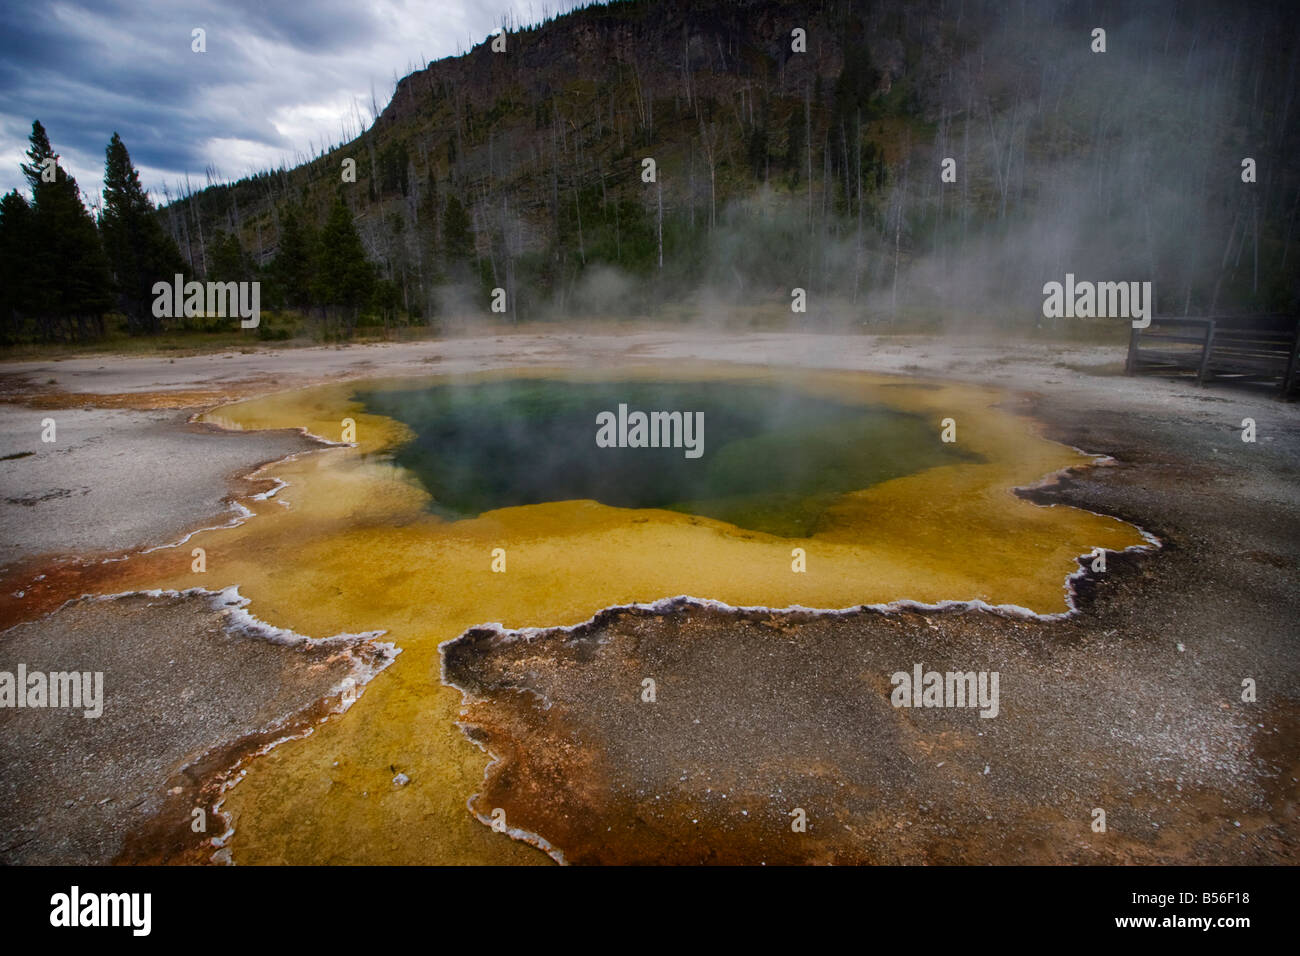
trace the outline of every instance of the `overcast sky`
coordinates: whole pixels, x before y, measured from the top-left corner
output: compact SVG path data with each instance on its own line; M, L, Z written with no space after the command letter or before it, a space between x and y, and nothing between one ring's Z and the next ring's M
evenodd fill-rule
M192 185L203 185L210 164L228 181L294 159L295 150L307 154L311 143L339 142L341 126L358 110L368 124L372 89L382 111L392 94L394 70L400 78L428 61L463 52L493 31L508 11L523 25L580 5L578 0L169 0L62 0L22 4L5 0L0 3L0 192L27 187L20 171L33 119L41 120L64 167L74 174L89 205L102 188L104 150L114 130L120 133L155 202L160 202L163 182L175 187L188 171ZM192 52L192 30L206 30L206 53Z

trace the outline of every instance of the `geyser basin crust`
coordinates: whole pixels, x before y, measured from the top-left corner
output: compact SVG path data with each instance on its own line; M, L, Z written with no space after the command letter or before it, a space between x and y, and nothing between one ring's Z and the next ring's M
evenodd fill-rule
M479 627L442 646L445 675L465 692L467 732L496 757L470 807L486 824L502 811L511 830L573 864L1070 864L1284 863L1293 856L1290 765L1268 759L1293 723L1293 709L1230 706L1232 686L1182 672L1172 677L1168 652L1130 634L1111 642L1086 614L1050 624L1021 616L957 608L933 610L867 608L832 615L714 607L704 602L681 600L606 610L576 628L507 632ZM890 673L917 661L936 671L1001 671L1002 711L986 721L974 707L892 707ZM1091 831L1091 810L1108 807L1108 832ZM797 806L807 814L807 831L792 831L790 813ZM640 680L652 674L657 700L644 702Z
M670 368L644 367L608 376L539 371L466 377L475 383L514 379L659 382L714 381L795 388L816 399L891 407L930 423L935 443L944 417L957 420L957 445L971 458L890 479L837 499L809 537L777 537L704 516L667 510L616 508L585 499L501 508L453 521L430 512L428 491L391 456L415 435L405 424L363 410L352 383L311 388L223 406L204 419L233 428L296 428L338 442L344 417L356 422L356 445L297 457L266 469L288 484L274 499L249 503L255 516L238 527L206 532L192 541L208 550L208 574L183 573L160 584L171 588L238 586L259 619L306 634L383 630L403 652L343 718L322 725L308 738L284 744L254 763L226 800L237 830L231 844L236 862L394 863L547 862L539 852L481 826L466 810L465 801L480 788L486 759L459 732L460 694L440 682L438 645L476 625L496 621L512 628L580 623L602 608L688 593L740 606L837 608L894 601L978 600L1051 614L1067 611L1065 578L1078 568L1077 557L1099 547L1117 551L1145 544L1139 530L1119 520L1065 507L1042 507L1017 497L1012 489L1093 460L1073 449L1042 439L1032 422L996 408L1000 393L966 386L921 384L856 373L763 371L678 364ZM491 573L493 548L507 549L508 572ZM793 547L807 550L807 573L791 573ZM372 391L411 389L407 380L373 384Z

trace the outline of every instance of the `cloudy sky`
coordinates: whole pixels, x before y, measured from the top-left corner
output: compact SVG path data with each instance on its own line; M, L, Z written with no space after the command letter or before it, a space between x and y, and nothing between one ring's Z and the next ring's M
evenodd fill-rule
M0 192L27 187L19 170L33 119L41 120L61 161L77 179L89 203L101 190L105 146L115 130L122 136L150 194L159 202L164 182L175 188L187 172L193 185L205 184L205 169L214 166L223 179L237 179L251 171L294 162L295 153L342 140L342 125L370 121L372 92L382 111L391 95L394 80L429 61L465 51L497 28L507 13L524 25L582 4L575 0L118 0L65 0L20 4L0 2ZM192 52L192 30L206 30L206 53Z

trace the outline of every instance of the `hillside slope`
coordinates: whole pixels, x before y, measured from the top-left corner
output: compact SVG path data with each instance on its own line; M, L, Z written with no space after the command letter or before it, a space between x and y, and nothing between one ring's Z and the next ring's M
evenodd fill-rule
M1258 4L1238 15L1231 5L1121 4L906 2L783 4L760 0L625 0L586 8L507 35L504 53L485 43L400 79L388 105L366 132L302 165L198 192L165 208L164 219L198 274L209 269L215 234L234 231L256 265L276 256L283 212L292 205L318 225L337 195L352 211L368 255L394 283L411 321L486 307L499 286L511 317L635 310L695 294L708 301L789 303L794 286L809 290L814 316L831 300L848 304L854 321L907 313L1040 315L1042 284L1069 271L1087 278L1154 281L1161 311L1294 307L1299 297L1290 253L1299 185L1293 104L1300 34L1286 4ZM1244 156L1258 163L1257 183L1240 181ZM1097 25L1108 31L1106 53L1091 50ZM656 182L643 181L645 159L656 161ZM806 53L793 50L796 28L806 31ZM953 159L952 182L941 181L943 158ZM343 181L347 159L356 161L356 182Z

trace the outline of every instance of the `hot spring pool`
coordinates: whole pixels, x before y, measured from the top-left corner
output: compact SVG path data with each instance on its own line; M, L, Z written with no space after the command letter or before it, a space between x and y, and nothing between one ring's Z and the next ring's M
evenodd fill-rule
M1116 519L1063 506L1041 507L1013 493L1064 469L1092 465L1091 457L1042 437L1034 423L1003 408L1008 396L993 390L847 372L757 369L726 365L680 363L604 370L520 369L408 380L341 382L267 395L214 409L204 420L235 429L299 428L335 443L354 425L354 443L321 449L268 465L259 474L282 481L274 497L245 500L251 518L192 538L170 576L142 586L180 589L237 586L261 621L313 636L380 631L402 651L345 713L255 759L224 803L234 822L233 858L240 863L547 863L546 856L482 825L465 810L489 759L460 733L461 694L441 683L440 645L474 626L497 621L509 628L578 624L608 606L686 595L742 606L845 608L867 603L977 600L1048 614L1067 610L1066 578L1092 548L1120 549L1145 543L1137 529ZM689 459L682 448L598 447L597 416L622 404L640 410L704 412L704 453ZM187 548L206 547L207 572L192 572ZM955 421L956 442L941 441L942 421Z
M792 538L814 534L829 505L842 495L936 466L979 460L979 456L955 443L943 443L937 424L919 414L880 404L837 400L808 393L788 383L692 381L581 382L539 379L437 384L412 389L360 390L353 397L366 411L400 421L414 434L393 456L397 464L415 474L431 495L429 506L436 514L455 519L507 507L584 498L621 508L658 508L715 518L743 528Z

